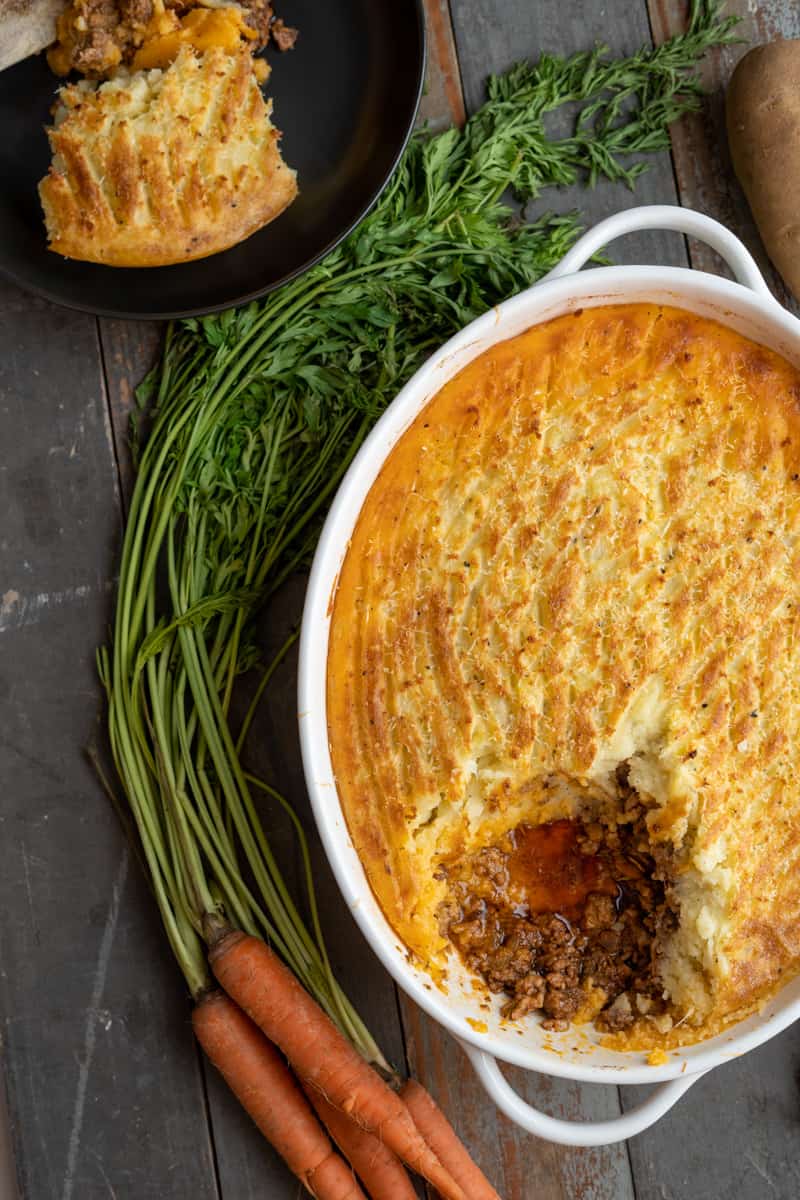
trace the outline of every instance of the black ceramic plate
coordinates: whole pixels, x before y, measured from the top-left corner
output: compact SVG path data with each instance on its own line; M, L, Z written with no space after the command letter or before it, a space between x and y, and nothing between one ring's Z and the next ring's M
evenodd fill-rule
M0 73L0 270L22 286L60 304L104 315L153 318L200 314L247 301L274 288L306 269L340 241L369 210L394 169L414 123L424 75L424 19L420 0L283 0L275 6L283 20L301 30L296 47L287 53L267 51L273 72L266 91L274 100L273 121L283 132L282 151L287 162L298 171L300 195L277 220L233 249L193 263L150 269L120 269L69 261L48 251L36 186L49 164L49 150L44 130L57 83L41 54Z

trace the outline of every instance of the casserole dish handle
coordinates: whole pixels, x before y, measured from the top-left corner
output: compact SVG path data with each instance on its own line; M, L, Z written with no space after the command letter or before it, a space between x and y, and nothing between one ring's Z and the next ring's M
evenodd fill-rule
M608 1145L622 1141L646 1130L668 1111L704 1072L684 1076L657 1086L645 1102L634 1109L607 1120L592 1122L571 1121L552 1117L536 1109L517 1094L502 1074L496 1059L485 1051L459 1039L461 1045L486 1091L497 1106L509 1119L527 1131L543 1139L563 1145L585 1147Z
M773 303L777 303L769 289L756 263L742 242L722 224L703 214L680 206L654 205L638 207L618 213L602 221L580 237L558 264L545 278L549 280L577 272L595 254L611 241L624 234L651 229L675 231L696 238L712 247L730 267L737 281Z

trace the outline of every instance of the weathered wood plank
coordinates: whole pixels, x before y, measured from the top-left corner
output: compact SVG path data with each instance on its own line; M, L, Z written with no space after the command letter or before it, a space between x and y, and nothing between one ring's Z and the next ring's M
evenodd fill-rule
M800 1193L800 1156L798 1152L798 1085L800 1081L800 1030L796 1025L756 1051L716 1069L700 1080L655 1127L629 1142L637 1200L712 1200L794 1200ZM643 1089L625 1088L624 1107L630 1108L641 1102Z
M449 8L448 0L425 0L427 27L427 42L428 58L425 91L420 108L420 121L427 123L432 130L439 130L454 124L462 125L465 119L465 106Z
M130 419L136 408L135 389L155 362L160 352L165 327L162 323L131 321L104 318L98 321L110 418L123 502L125 507L133 485L133 469L130 451Z
M0 1200L20 1200L19 1190L17 1184L17 1175L11 1139L10 1128L6 1098L5 1079L2 1067L2 1056L0 1056L0 1116Z
M701 74L709 93L699 111L674 126L672 132L673 154L681 204L717 218L740 236L756 259L778 299L796 312L800 310L769 261L731 164L725 127L724 90L735 65L749 47L775 38L800 36L800 7L785 0L729 0L724 11L742 18L738 31L742 43L721 48L708 55ZM659 42L685 27L686 3L682 0L648 0L654 39ZM728 275L729 271L714 252L704 245L690 241L691 264L701 269Z
M536 58L542 51L566 55L604 42L614 54L628 54L651 41L645 3L626 0L612 0L599 6L574 0L540 0L534 5L525 0L452 0L455 33L467 109L471 112L483 101L485 76L505 70L521 59ZM602 181L589 192L582 183L570 188L550 189L528 210L531 216L546 211L577 212L586 227L617 211L648 203L676 203L677 196L669 154L649 159L652 168L637 182L636 190ZM629 236L613 245L609 253L615 262L686 264L685 243L678 235L655 231ZM568 131L568 112L563 119L554 113L551 127L555 134Z
M94 665L94 648L108 622L111 567L119 538L119 499L94 320L51 307L2 284L0 294L4 346L0 366L0 498L4 530L0 550L0 686L4 715L0 759L3 787L0 847L0 1021L10 1114L22 1200L138 1200L143 1196L182 1193L213 1200L217 1195L201 1084L181 979L169 958L151 898L130 863L116 819L82 753L97 733L99 692Z

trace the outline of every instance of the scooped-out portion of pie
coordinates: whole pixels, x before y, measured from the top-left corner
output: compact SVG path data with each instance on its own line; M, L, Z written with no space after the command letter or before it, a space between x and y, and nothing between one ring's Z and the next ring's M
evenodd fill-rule
M716 322L676 308L639 303L579 309L490 348L434 396L390 453L362 508L342 568L333 605L327 683L329 739L337 786L350 832L381 909L414 956L436 977L456 953L493 994L509 1022L539 1019L551 1030L590 1020L619 1048L663 1048L709 1036L756 1009L799 969L800 952L800 372L776 354Z

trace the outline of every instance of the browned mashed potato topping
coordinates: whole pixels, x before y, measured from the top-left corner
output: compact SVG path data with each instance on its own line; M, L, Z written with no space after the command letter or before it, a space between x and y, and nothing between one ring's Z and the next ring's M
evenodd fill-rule
M434 397L392 451L365 502L345 557L334 601L328 668L328 717L332 759L344 813L375 895L396 932L433 976L445 974L455 949L502 999L507 1019L594 1020L622 1045L664 1045L701 1038L752 1011L800 967L800 373L782 358L712 320L667 306L629 304L587 308L538 326L481 354ZM598 878L568 913L556 902L537 909L510 868L519 847L541 827L573 829L572 862L594 862Z

